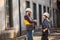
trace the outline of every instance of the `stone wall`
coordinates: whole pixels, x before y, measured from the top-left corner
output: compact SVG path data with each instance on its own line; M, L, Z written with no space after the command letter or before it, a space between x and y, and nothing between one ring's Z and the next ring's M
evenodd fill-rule
M5 30L5 0L0 0L0 31Z

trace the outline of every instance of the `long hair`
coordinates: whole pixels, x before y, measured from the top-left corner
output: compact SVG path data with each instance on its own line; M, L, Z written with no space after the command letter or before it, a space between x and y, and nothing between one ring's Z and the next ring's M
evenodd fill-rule
M46 17L48 18L46 18L48 22L51 22L50 18Z

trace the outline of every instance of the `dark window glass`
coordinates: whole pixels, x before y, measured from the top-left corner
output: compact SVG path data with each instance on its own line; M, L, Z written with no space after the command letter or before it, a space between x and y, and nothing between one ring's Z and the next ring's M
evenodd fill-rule
M26 1L26 8L30 8L30 2L28 1Z
M46 12L46 8L47 7L43 6L43 12Z
M13 21L12 10L13 10L12 7L12 0L6 0L6 21L7 25L5 26L9 27L13 27Z
M39 24L43 23L42 22L42 7L43 6L39 5Z
M57 7L60 12L60 0L57 0Z
M36 13L37 9L36 11L36 5L37 4L33 3L33 18L36 19L37 19L37 13L36 15L37 11Z
M47 7L47 11L49 14L49 7Z

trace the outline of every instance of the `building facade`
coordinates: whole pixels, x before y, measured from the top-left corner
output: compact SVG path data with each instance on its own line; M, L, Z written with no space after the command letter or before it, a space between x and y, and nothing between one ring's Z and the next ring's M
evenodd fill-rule
M57 26L56 22L57 23L56 17L57 19L56 12L56 2L55 4L54 0L0 0L0 31L2 31L6 29L7 28L14 28L14 29L16 33L20 30L26 30L26 28L23 21L24 20L25 10L27 8L31 8L33 13L32 12L31 16L33 19L37 19L38 20L37 25L39 28L41 23L42 23L43 19L42 18L42 14L45 12L49 12L51 20L52 26L52 27Z
M57 0L57 24L60 29L60 15L59 17L60 13L60 0Z

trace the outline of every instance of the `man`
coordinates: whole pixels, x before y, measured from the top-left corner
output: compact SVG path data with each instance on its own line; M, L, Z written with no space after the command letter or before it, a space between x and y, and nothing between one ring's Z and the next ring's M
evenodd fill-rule
M32 33L33 28L34 29L33 23L36 24L37 20L32 20L31 16L32 10L29 8L28 8L25 10L26 14L24 17L24 22L26 26L27 32L28 36L27 34L28 40L33 40Z

